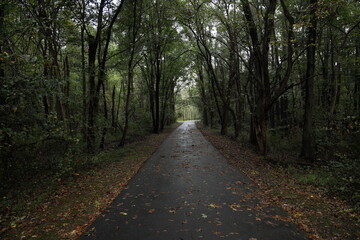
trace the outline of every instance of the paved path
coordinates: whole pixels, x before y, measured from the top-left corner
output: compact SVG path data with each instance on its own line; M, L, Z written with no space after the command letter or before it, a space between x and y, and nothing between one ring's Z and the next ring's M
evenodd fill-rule
M297 229L294 225L286 220L285 215L279 208L265 204L252 194L257 188L245 175L227 163L223 156L207 141L196 128L194 122L188 121L183 124L170 135L152 157L145 164L138 173L130 182L128 186L114 201L111 207L100 216L80 239L112 240L116 239L123 240L149 239L154 240L228 239L253 240L291 240L306 239L301 231Z

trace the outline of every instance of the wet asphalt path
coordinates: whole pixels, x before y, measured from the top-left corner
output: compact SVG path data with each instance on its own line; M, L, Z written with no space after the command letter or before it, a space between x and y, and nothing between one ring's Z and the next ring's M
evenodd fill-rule
M180 240L203 239L208 240L215 239L264 240L290 240L305 239L304 234L291 223L285 220L286 215L277 207L269 205L259 197L255 196L254 192L257 188L245 175L227 163L223 156L208 142L196 128L194 122L188 121L183 124L170 135L130 182L127 188L115 199L110 208L103 213L80 239L117 240Z

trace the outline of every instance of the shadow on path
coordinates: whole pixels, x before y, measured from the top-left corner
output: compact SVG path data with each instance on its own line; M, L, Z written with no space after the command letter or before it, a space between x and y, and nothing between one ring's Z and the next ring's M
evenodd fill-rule
M118 239L125 240L147 239L156 240L224 239L255 240L295 240L306 239L303 233L292 223L288 221L284 212L277 207L269 205L254 193L258 189L245 175L227 163L226 159L207 141L196 128L194 121L187 121L173 132L130 182L126 189L114 200L110 208L103 212L80 239L85 240L89 239L108 240Z

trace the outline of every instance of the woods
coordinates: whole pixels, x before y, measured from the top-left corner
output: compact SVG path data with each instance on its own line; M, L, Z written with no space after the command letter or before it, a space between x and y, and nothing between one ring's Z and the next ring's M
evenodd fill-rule
M92 166L93 156L109 146L124 147L127 142L150 133L159 133L178 119L186 119L193 114L185 114L186 105L195 105L201 117L201 123L206 127L218 129L221 134L230 136L238 141L251 144L265 159L279 164L299 166L322 176L329 192L342 195L359 208L360 192L360 3L355 0L273 0L259 1L237 0L178 0L174 1L156 0L78 0L74 1L60 0L2 0L0 9L0 193L5 196L25 182L32 182L43 177L62 177ZM289 162L276 156L291 156L297 159ZM181 91L188 91L186 100L182 99Z
M145 1L141 0L112 2L113 1L3 1L1 8L2 37L1 42L1 178L3 191L24 176L29 177L47 171L57 173L78 167L75 162L68 161L68 157L86 152L95 153L113 141L118 141L118 145L124 145L129 137L140 136L147 132L159 133L166 125L175 122L175 102L178 80L186 74L185 69L189 63L185 44L181 40L174 17L174 9L164 1Z
M198 97L196 103L202 115L203 125L218 128L223 135L229 135L243 142L249 142L267 159L278 164L292 164L303 166L319 174L314 182L323 180L331 192L339 192L358 202L358 192L353 190L359 186L359 176L356 172L359 168L359 116L357 106L359 95L357 90L358 82L358 66L359 10L359 3L355 1L272 1L254 2L245 0L241 1L220 1L183 1L181 6L183 14L180 21L187 27L187 35L195 44L194 60ZM290 161L277 157L284 153L296 157L296 161Z

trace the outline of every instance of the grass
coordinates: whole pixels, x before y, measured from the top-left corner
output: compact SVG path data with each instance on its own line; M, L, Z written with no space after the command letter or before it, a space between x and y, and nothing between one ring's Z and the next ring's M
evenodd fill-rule
M288 174L293 176L300 184L317 186L318 187L326 187L332 185L336 180L333 175L329 172L325 170L320 168L316 169L293 167L295 166L290 166L286 168L286 170Z
M112 201L121 191L125 187L127 183L137 172L142 165L160 145L163 141L178 124L176 124L157 135L153 134L140 141L134 142L121 148L109 149L93 156L77 156L80 167L70 175L54 178L44 178L40 181L35 181L23 188L22 191L18 192L15 198L8 197L1 200L1 206L4 211L1 215L0 224L0 238L4 240L17 239L76 239L96 218Z

